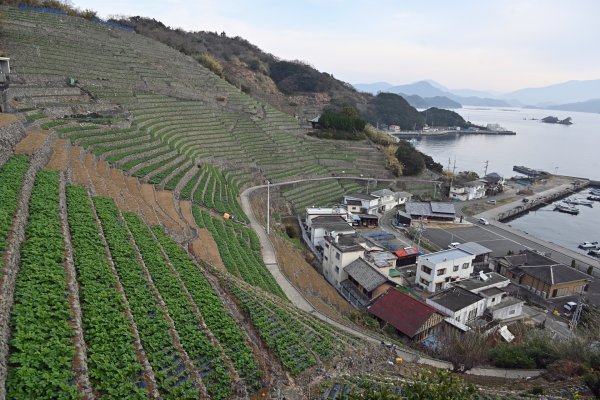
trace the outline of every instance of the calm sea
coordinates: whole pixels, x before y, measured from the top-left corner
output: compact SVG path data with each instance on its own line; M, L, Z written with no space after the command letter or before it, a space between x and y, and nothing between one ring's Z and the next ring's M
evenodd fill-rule
M474 135L457 134L441 138L424 138L416 140L415 147L432 157L447 168L450 160L451 168L456 158L456 171L472 170L483 176L486 161L488 164L488 172L497 172L507 178L516 175L512 170L513 165L523 165L531 168L545 170L552 173L596 179L600 179L600 114L583 113L549 110L533 110L517 108L491 108L469 107L456 110L460 115L474 123L485 126L489 123L496 123L507 129L517 132L516 136ZM570 116L573 122L570 126L543 123L538 120L550 115L563 119Z
M421 138L414 144L418 149L431 156L447 168L450 158L451 168L456 158L456 171L472 170L483 176L486 161L489 163L488 172L497 172L507 178L517 175L512 169L513 165L521 165L554 173L600 180L600 114L583 113L549 110L533 110L517 108L490 108L468 107L456 111L471 122L484 126L489 123L496 123L505 128L516 132L517 136L465 135L454 135L443 138ZM548 241L556 243L571 249L576 249L578 244L585 241L600 241L600 202L595 202L594 207L578 206L581 212L575 216L554 211L554 204L529 213L509 222L512 226ZM538 120L550 115L563 119L570 116L574 124L569 126L542 123ZM585 193L580 193L577 197L585 197Z

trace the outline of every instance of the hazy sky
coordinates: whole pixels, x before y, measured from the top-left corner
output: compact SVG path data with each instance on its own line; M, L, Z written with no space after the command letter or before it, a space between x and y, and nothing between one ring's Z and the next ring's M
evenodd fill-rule
M110 0L73 0L75 7L95 9L102 18L114 14L152 17L169 26L194 31L225 31L228 36L241 36L262 49L284 59L300 59L347 82L362 83L385 81L395 84L408 83L423 79L433 79L452 89L464 88L509 91L525 87L543 86L569 80L600 79L600 22L600 1L596 0L418 0L375 0L370 2L354 0L214 0L143 0L124 1Z

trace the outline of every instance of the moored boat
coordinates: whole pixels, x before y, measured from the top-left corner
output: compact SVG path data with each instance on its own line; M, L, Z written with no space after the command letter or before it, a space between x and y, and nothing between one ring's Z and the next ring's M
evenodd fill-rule
M592 207L593 205L593 201L584 199L576 198L569 198L564 200L565 203L573 205L583 205Z
M570 214L575 215L579 214L579 209L575 207L571 206L567 204L556 204L554 210Z
M600 195L591 195L587 196L587 199L593 201L600 201Z
M585 250L590 250L597 249L599 244L599 242L598 241L588 242L587 241L578 245L579 248Z

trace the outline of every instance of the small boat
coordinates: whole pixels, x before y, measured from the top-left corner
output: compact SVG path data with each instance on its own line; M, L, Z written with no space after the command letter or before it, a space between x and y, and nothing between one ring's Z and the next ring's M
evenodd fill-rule
M565 203L573 205L584 205L592 207L593 206L593 202L590 200L583 199L577 198L569 198L564 200Z
M587 198L588 200L595 201L600 201L600 195L589 195Z
M597 241L591 242L587 242L587 241L578 245L579 248L585 250L594 250L598 248L599 242Z
M567 204L556 204L554 210L560 211L561 212L570 214L575 215L579 214L579 209L575 207L571 206Z
M591 194L596 196L600 196L600 189L594 189L596 188L590 190L590 192Z
M587 254L594 257L599 258L600 258L600 250L589 250Z

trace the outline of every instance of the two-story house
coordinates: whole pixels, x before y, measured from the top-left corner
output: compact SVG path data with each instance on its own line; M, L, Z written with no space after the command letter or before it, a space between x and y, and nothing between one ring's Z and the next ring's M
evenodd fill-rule
M469 278L473 271L473 265L474 255L465 251L458 249L450 249L424 255L417 258L416 279L416 283L425 290L432 292L438 291L448 287L449 283Z
M341 216L332 215L330 216L317 216L307 220L307 233L313 246L320 251L323 247L325 236L331 235L334 236L338 234L351 234L355 232L350 223L349 223Z
M373 195L358 193L353 193L344 196L343 202L346 207L350 212L360 214L368 214L373 215L377 214L378 209L379 205L379 197Z
M340 282L348 279L348 275L344 270L345 267L365 254L366 240L359 235L353 234L339 234L335 236L328 235L324 238L323 251L323 259L322 264L323 274L329 283L331 283L336 289L340 290Z
M450 188L449 197L456 200L465 201L483 198L486 194L486 183L480 180L476 180L471 182L459 183L453 183Z

